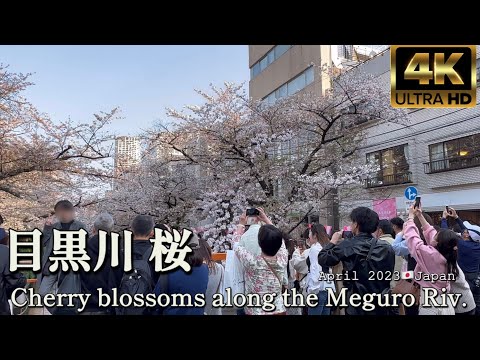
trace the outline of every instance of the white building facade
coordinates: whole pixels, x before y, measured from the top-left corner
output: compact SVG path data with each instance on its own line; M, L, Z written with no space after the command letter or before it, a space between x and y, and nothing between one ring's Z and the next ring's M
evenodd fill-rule
M435 222L439 223L442 210L448 205L460 210L459 215L463 218L480 224L480 109L478 105L474 108L456 109L410 109L409 114L409 127L393 124L366 123L366 141L359 154L361 161L375 161L383 169L366 181L362 195L355 205L374 207L373 201L381 202L386 199L396 205L397 214L405 216L406 206L404 193L407 186L414 186L421 197L424 210L431 214ZM390 87L390 52L388 50L357 67L377 76L381 85ZM477 46L477 86L478 84L478 70L480 66L480 46ZM353 207L351 202L348 207Z

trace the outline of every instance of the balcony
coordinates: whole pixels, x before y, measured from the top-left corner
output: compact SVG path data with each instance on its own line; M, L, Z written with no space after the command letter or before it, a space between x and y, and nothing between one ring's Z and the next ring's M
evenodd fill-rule
M460 156L452 158L433 161L428 162L424 164L424 170L426 174L430 174L455 170L468 168L480 166L480 154L476 154L471 156Z
M365 188L373 188L385 186L404 184L408 183L412 183L412 173L409 171L403 171L405 172L400 172L390 175L386 175L373 177L365 180Z

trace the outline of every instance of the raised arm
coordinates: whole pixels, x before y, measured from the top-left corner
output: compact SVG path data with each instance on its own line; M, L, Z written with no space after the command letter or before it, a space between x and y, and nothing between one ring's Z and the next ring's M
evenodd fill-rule
M448 225L447 218L449 215L447 211L445 210L443 210L443 212L441 222L441 228L444 229L448 229Z
M468 228L464 225L464 224L462 219L459 217L454 208L450 208L449 215L450 216L454 218L456 222L460 227L462 231Z
M431 273L445 273L445 260L433 246L424 244L423 240L420 238L418 229L414 222L413 218L417 212L417 209L413 209L413 205L410 209L408 219L404 224L404 234L411 256L413 256L422 272ZM427 222L427 226L430 227L430 226Z
M239 243L235 243L237 244L234 244L234 251L236 255L244 267L248 267L250 264L254 262L255 256L246 250L244 246Z
M246 218L246 214L244 213L240 215L239 222L237 225L233 235L233 241L234 243L239 242L242 235L244 234L245 230Z
M409 250L407 246L406 240L404 239L403 234L401 231L400 233L396 235L394 242L392 243L392 247L395 253L395 255L400 256L408 256L409 254Z
M347 246L345 245L348 240L344 240L343 242L340 242L342 236L342 232L340 231L333 234L331 241L319 252L318 257L318 261L320 266L335 266L347 256L345 251Z
M431 245L431 244L434 239L437 232L428 222L423 215L421 207L420 207L416 209L413 209L413 214L418 218L420 222L422 227L422 231L427 245Z

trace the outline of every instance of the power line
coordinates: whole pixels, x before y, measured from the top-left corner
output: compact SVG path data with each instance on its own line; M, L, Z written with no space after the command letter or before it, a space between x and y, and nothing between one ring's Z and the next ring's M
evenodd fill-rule
M462 108L457 110L449 112L445 114L439 115L435 117L424 120L420 122L418 122L410 126L410 127L414 127L425 123L431 121L435 120L439 118L453 114L458 112L461 111L467 110L467 108ZM417 133L409 134L403 136L403 138L406 137L410 137L433 130L438 129L452 125L455 125L456 123L452 124L447 124L440 127L431 128L423 130ZM403 128L394 129L383 133L370 136L368 138L372 138L380 136L384 136L388 134L393 133L397 131L406 130L406 127L401 127ZM480 116L480 114L476 114L476 115L471 118L477 117ZM479 106L480 103L475 104ZM372 126L374 125L373 123Z

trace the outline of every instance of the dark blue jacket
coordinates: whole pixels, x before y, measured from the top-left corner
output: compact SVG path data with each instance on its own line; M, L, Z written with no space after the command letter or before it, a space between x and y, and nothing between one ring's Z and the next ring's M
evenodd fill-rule
M467 240L463 240L463 237L462 240L458 242L458 264L464 273L477 273L480 269L480 243L475 241ZM462 230L467 229L463 223L463 221L458 217L456 220L457 224L461 227ZM446 219L442 218L441 224L441 228L445 228L448 229L448 224Z
M155 293L157 297L161 294L167 294L171 297L172 294L188 294L191 296L192 302L195 302L195 296L199 294L203 295L203 300L205 298L208 282L209 273L208 266L203 263L201 266L193 267L191 273L186 273L182 268L161 276L168 276L167 289L162 289L161 280L160 278L155 288ZM204 307L179 307L169 306L160 311L164 315L204 315Z

